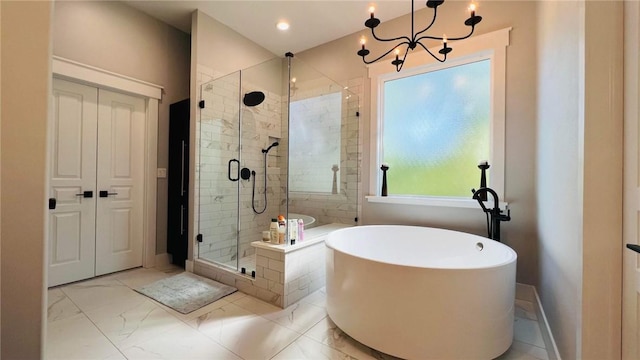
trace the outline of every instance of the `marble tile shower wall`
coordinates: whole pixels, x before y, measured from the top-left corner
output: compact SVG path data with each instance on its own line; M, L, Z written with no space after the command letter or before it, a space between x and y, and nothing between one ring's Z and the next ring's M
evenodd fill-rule
M198 202L199 216L196 216L197 232L203 235L203 241L199 246L199 256L211 260L224 262L236 257L236 242L237 226L236 211L237 205L236 184L228 180L226 171L228 159L237 158L238 146L238 89L239 83L237 77L230 76L213 83L202 91L200 100L204 100L206 105L204 109L198 109L198 121L196 121L196 187L196 201ZM202 81L199 85L211 80L214 74L205 70L199 73L198 79Z
M341 108L343 121L340 132L341 140L341 149L339 169L339 194L303 192L290 191L289 196L289 212L308 214L315 217L320 224L336 223L353 224L360 211L358 199L362 193L360 170L362 161L362 139L359 135L361 126L358 115L361 100L363 96L363 78L359 77L348 81L348 88L353 95L349 95L346 91L342 92L342 104ZM329 93L332 89L325 87L302 93L296 94L296 100L320 96Z
M241 166L256 171L256 186L255 203L257 211L264 209L264 159L261 149L281 138L282 131L281 116L282 100L280 95L265 91L266 98L263 103L255 107L238 109L239 89L238 77L228 76L209 83L216 75L211 70L199 65L198 70L198 86L208 83L200 98L205 101L205 109L198 109L198 119L196 125L196 159L196 207L201 215L195 219L197 231L203 235L203 242L199 244L198 257L225 263L254 253L250 243L260 239L262 229L267 229L271 218L281 212L283 190L281 184L279 148L284 146L273 148L269 153L267 174L268 178L267 197L268 209L260 215L253 213L251 200L253 179L234 182L228 180L227 166L230 159L240 159ZM236 215L238 200L238 183L240 190L240 226L238 245L236 241L238 226ZM239 156L239 132L238 117L242 118L242 151ZM261 90L257 86L248 91ZM248 84L243 84L245 88L250 88Z

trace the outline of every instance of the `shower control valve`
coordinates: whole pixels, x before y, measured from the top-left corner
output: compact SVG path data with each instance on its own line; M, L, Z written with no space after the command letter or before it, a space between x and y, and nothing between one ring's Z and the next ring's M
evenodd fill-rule
M251 175L251 171L250 169L245 167L241 169L240 174L241 179L245 180L249 180Z

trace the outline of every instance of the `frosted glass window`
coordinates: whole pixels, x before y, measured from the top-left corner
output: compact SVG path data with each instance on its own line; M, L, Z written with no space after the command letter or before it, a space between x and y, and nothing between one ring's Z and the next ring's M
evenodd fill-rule
M290 119L289 186L291 191L326 193L339 192L339 175L341 132L342 96L341 91L291 102L290 109Z
M472 189L479 187L480 170L476 167L480 160L490 160L491 123L490 119L491 105L491 62L487 59L453 67L385 81L383 85L383 110L382 161L391 167L387 174L389 195L425 195L470 198Z

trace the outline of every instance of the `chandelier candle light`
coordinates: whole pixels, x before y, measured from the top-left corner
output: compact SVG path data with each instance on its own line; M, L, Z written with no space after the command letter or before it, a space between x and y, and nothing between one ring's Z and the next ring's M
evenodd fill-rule
M447 55L453 49L448 46L448 42L462 40L470 37L473 33L476 25L482 20L481 16L475 15L476 7L473 2L469 7L470 17L463 23L471 28L470 32L466 36L450 38L448 40L445 34L441 37L434 36L422 35L434 25L437 14L437 8L444 3L444 0L430 0L425 3L427 7L433 9L433 16L431 21L427 27L417 32L415 31L414 20L414 7L413 0L411 0L411 37L407 36L403 36L392 38L382 38L376 35L375 28L380 24L380 20L374 16L374 8L370 7L370 18L365 21L365 26L370 29L373 37L377 40L383 42L398 42L392 48L373 60L368 60L364 58L371 53L365 46L366 40L363 36L361 39L361 48L357 53L362 59L365 64L371 64L383 58L395 50L395 59L391 62L396 68L397 73L401 70L408 54L409 50L413 50L419 45L436 60L440 62L446 61ZM442 47L438 52L440 56L433 53L421 42L424 40L434 40L441 41ZM404 54L401 60L399 56L402 48L404 48Z

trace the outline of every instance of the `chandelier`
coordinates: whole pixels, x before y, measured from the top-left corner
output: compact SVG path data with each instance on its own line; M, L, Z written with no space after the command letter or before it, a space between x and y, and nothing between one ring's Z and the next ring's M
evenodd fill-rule
M466 39L472 35L475 27L483 18L475 14L475 5L472 3L469 7L470 16L463 23L471 28L469 33L465 36L460 37L448 38L443 33L442 37L423 35L426 32L434 25L437 15L437 8L444 3L444 0L429 0L425 3L427 7L433 9L433 16L428 26L421 30L416 32L414 25L414 7L413 0L411 0L411 37L407 36L403 36L392 38L382 38L375 34L375 28L380 24L380 20L374 17L374 7L370 8L370 18L365 21L365 26L370 29L373 37L377 40L383 42L397 42L392 48L373 60L368 60L364 58L371 53L365 46L366 40L363 36L360 42L362 47L357 53L362 59L365 64L371 64L383 58L395 50L395 60L391 61L391 65L395 65L397 73L401 70L406 59L408 52L420 46L437 61L442 62L446 61L447 55L453 49L448 46L448 42ZM423 44L422 40L434 40L441 41L443 47L437 52L441 55L437 55L432 52ZM399 56L402 48L404 48L404 54L401 59Z

